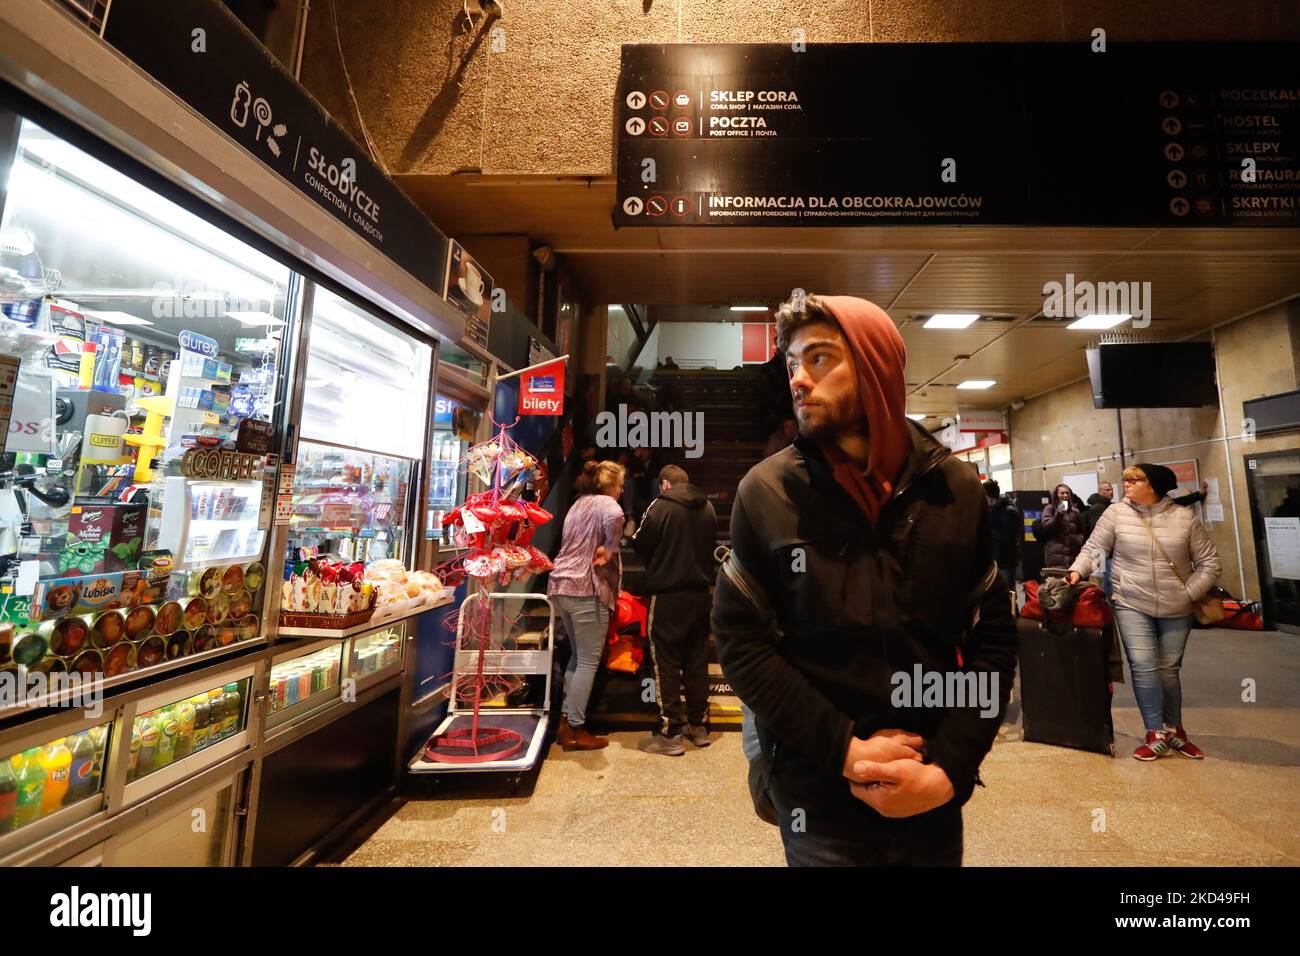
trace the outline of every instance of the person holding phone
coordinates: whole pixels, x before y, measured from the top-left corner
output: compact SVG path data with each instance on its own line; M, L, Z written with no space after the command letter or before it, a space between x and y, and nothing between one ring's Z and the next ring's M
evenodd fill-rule
M1044 544L1043 567L1060 568L1068 567L1078 555L1086 537L1085 530L1085 518L1086 510L1068 485L1062 483L1053 488L1052 499L1033 526L1035 537Z
M1071 566L1067 579L1073 585L1089 576L1096 556L1111 557L1111 583L1116 625L1129 662L1133 687L1147 735L1132 755L1138 760L1153 761L1175 750L1188 758L1203 759L1204 752L1189 740L1182 724L1181 665L1193 618L1193 602L1207 596L1222 571L1216 548L1191 508L1178 507L1168 494L1178 484L1173 471L1162 465L1140 463L1123 471L1124 501L1104 511L1092 534Z

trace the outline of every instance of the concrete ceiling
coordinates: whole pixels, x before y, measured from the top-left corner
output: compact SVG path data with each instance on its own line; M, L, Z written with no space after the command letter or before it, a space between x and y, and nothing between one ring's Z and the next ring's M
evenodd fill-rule
M793 289L863 296L883 306L900 326L908 351L909 409L949 415L959 404L997 408L1087 376L1083 350L1098 334L1064 329L1065 323L1041 318L1044 284L1074 274L1076 281L1151 282L1152 323L1143 336L1164 340L1186 338L1300 294L1300 229L1124 229L952 226L861 228L612 228L615 186L610 178L468 176L398 176L399 185L449 234L523 234L563 255L590 301L646 304L661 321L735 320L744 317L717 305L781 302ZM977 312L986 317L967 330L924 330L922 320L937 311ZM954 390L965 379L995 379L999 384L985 392Z

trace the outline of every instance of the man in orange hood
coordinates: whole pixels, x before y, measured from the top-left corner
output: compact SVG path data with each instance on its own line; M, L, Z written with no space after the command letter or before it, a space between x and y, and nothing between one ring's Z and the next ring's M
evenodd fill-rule
M711 624L726 677L755 716L765 767L760 779L776 812L790 865L960 864L962 849L961 807L973 791L981 761L991 747L1007 703L1015 666L1016 626L993 558L988 507L976 475L905 415L905 347L892 321L879 307L860 298L809 295L781 306L777 345L785 355L800 436L794 445L754 466L741 482L732 511L732 552L718 576ZM980 687L978 700L954 690ZM920 683L938 692L921 694Z

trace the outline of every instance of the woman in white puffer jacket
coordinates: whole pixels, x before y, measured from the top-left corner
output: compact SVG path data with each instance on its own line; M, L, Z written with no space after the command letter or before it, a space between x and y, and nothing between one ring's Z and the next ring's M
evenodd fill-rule
M1145 741L1133 753L1138 760L1151 761L1174 750L1198 760L1205 754L1189 741L1182 725L1180 667L1194 615L1192 603L1208 594L1222 571L1216 549L1192 509L1178 506L1167 495L1178 484L1172 471L1165 466L1142 463L1123 471L1125 499L1107 508L1070 569L1069 580L1072 584L1090 575L1095 556L1112 556L1111 577L1116 624L1129 661L1135 694L1147 733Z

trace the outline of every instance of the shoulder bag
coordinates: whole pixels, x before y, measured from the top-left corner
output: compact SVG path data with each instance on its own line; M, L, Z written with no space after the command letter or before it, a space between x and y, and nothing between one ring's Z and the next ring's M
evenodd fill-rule
M1218 587L1212 589L1205 597L1192 602L1194 614L1200 624L1212 624L1223 620L1227 616ZM1151 526L1144 516L1138 512L1138 516L1146 528L1159 552L1175 575L1185 587L1187 582L1177 567L1170 559L1160 543Z

